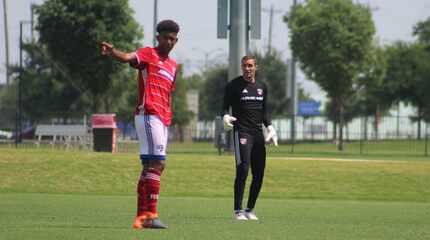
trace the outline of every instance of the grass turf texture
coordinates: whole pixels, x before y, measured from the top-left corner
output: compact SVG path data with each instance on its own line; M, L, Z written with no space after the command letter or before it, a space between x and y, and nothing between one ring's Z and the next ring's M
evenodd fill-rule
M265 181L257 206L257 212L262 221L241 223L232 221L232 185L234 174L233 156L218 156L210 154L169 154L168 167L162 178L160 213L163 220L171 227L166 231L133 231L131 225L135 209L135 186L140 167L135 154L111 154L28 149L24 150L0 149L0 239L139 239L147 237L153 239L366 239L430 239L430 162L425 158L394 157L388 161L381 157L377 161L341 160L305 160L273 154L268 160ZM345 157L352 159L357 156Z
M407 140L395 140L361 141L344 142L344 151L339 152L335 144L328 142L301 142L293 145L289 144L281 144L278 148L270 147L268 148L270 156L283 156L287 155L310 156L315 156L360 158L366 157L392 159L394 155L397 158L401 157L410 158L425 158L430 159L430 141L425 139L421 140L416 140L411 139ZM208 155L217 154L217 150L212 143L200 142L192 143L169 143L168 150L170 154L175 153L189 154ZM137 153L139 150L138 141L131 142L119 142L118 147L119 151L123 153ZM19 145L19 149L34 149L38 148L34 141L27 141ZM64 146L58 145L54 147L48 144L41 144L40 149L52 150L53 149L64 149ZM16 147L12 143L8 144L0 144L0 149L7 149ZM78 150L76 146L70 150Z

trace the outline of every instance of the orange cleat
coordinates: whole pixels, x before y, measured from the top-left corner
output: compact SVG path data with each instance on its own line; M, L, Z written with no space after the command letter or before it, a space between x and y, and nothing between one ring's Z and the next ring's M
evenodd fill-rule
M148 212L144 212L142 215L136 216L135 221L132 227L135 229L142 229L144 228L143 224L144 225L145 220L157 219L158 218L158 214L156 213Z
M135 229L141 229L143 228L143 224L146 218L146 215L139 215L141 216L136 216L135 221L132 227Z

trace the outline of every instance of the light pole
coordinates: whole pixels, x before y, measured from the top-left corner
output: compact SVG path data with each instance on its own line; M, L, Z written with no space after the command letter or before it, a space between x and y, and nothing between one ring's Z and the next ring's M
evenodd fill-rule
M5 52L6 78L6 84L9 85L10 74L9 69L9 44L8 31L8 27L7 8L7 1L5 0L3 0L3 7L4 23L5 41Z
M15 133L15 146L17 147L19 142L20 144L22 140L22 135L21 137L22 131L22 83L23 61L23 54L22 50L23 46L23 25L26 24L31 24L31 21L22 20L21 22L20 20L20 28L19 57L19 74L17 88L17 97L16 101L17 103L16 112Z
M289 71L290 78L291 84L290 97L291 97L290 101L291 121L291 136L290 136L292 144L292 153L294 150L294 145L296 138L296 125L297 105L297 97L296 76L296 58L294 53L292 51L292 56ZM297 0L293 0L293 12L297 4Z
M157 42L156 39L157 32L156 30L158 18L158 0L154 0L154 5L153 22L153 47L156 47Z

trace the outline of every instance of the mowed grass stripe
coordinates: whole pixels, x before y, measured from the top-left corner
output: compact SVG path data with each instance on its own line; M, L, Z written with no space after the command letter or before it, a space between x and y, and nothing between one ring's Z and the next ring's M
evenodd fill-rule
M320 157L281 157L273 156L275 157L270 157L268 158L279 160L298 160L317 161L328 161L347 162L369 162L376 163L380 162L385 163L415 163L412 161L390 160L382 160L370 159L350 158L344 158L336 157L338 158Z
M334 199L421 202L430 202L430 164L425 161L411 161L407 159L398 162L394 161L333 161L287 160L269 156L267 163L266 174L261 196L266 198L293 199ZM0 153L0 192L35 193L68 193L114 195L134 195L137 180L140 170L140 164L136 154L115 154L84 152L68 152L53 150L26 150L2 149ZM231 197L235 169L233 156L202 155L190 154L170 154L167 161L168 166L162 178L162 187L161 191L163 196L222 197Z
M60 239L64 240L71 239L200 239L212 240L217 239L343 239L376 239L380 240L411 239L428 239L430 235L430 203L378 202L322 200L280 200L261 198L257 205L257 212L261 219L257 222L236 222L232 220L231 198L193 198L161 197L160 202L160 215L169 226L169 230L159 231L150 230L136 231L131 229L134 212L135 199L131 196L82 195L76 194L24 194L2 193L0 197L0 240L23 239Z

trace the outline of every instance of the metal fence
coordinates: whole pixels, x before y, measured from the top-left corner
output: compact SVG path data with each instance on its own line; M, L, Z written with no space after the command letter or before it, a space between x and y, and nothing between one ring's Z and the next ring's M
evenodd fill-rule
M383 117L379 119L369 118L356 118L343 127L345 148L342 154L369 154L388 155L393 154L423 156L429 156L429 124L425 122L418 123L411 117ZM272 122L278 134L280 145L273 153L280 154L289 154L294 153L313 154L340 153L337 149L338 144L337 137L339 133L339 126L321 116L305 118L298 116L295 123L296 128L294 132L295 139L292 139L291 119L274 119ZM169 152L188 153L215 153L227 148L228 136L222 129L222 121L220 117L217 121L199 121L182 130L173 127L169 128ZM85 116L71 120L53 119L35 124L23 123L22 141L15 146L15 137L13 133L13 128L0 128L0 147L13 147L26 148L41 147L35 132L37 125L44 124L59 125L57 124L85 125L88 129L87 143L83 144L70 140L67 145L64 141L53 142L51 137L44 137L42 147L90 151L92 147L91 125ZM133 122L118 121L118 152L137 152L139 148ZM177 143L180 138L184 139L185 143ZM220 149L215 148L218 144Z
M423 121L419 122L408 116L398 117L400 116L392 117L388 116L376 119L372 117L367 117L357 118L345 124L343 128L343 137L345 149L343 153L360 154L400 154L425 156L429 156L429 133L430 124ZM329 120L324 116L310 117L305 117L297 116L295 119L295 129L293 133L292 128L291 119L274 119L272 123L277 132L280 144L285 146L279 152L290 153L334 153L338 152L337 148L339 144L338 137L340 132L339 125ZM206 121L204 122L199 122L193 133L193 139L197 141L212 141L216 140L218 135L223 133L216 130L216 121Z

